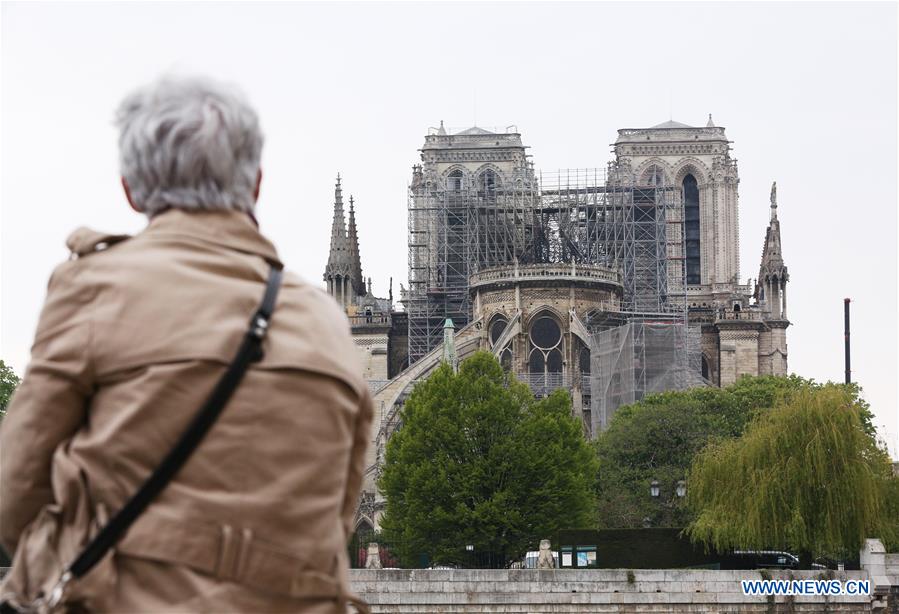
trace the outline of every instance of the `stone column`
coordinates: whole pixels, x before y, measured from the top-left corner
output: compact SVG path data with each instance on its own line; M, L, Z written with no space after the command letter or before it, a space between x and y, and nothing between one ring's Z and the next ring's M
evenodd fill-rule
M699 184L700 230L700 265L701 273L700 280L702 284L714 284L718 278L715 268L715 253L716 221L714 195L708 183Z
M781 305L780 282L778 278L769 283L772 292L771 301L771 314L774 319L781 319Z
M782 296L782 318L787 320L787 297L786 290L787 284L786 280L781 280Z

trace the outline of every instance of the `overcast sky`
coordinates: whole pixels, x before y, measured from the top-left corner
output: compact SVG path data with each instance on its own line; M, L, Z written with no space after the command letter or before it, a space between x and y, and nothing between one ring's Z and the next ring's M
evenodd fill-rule
M118 232L139 232L145 221L127 207L119 188L113 110L126 92L164 73L208 75L240 85L259 111L266 136L258 220L289 267L319 285L327 257L335 174L342 173L345 195L355 195L364 275L372 277L375 294L386 296L391 275L395 291L406 279L406 187L428 126L517 125L538 169L605 166L618 128L650 126L669 119L704 126L709 112L726 129L739 165L741 278L756 277L767 223L770 184L776 179L785 260L789 268L789 370L817 380L843 380L842 297L853 298L853 376L863 387L893 454L897 456L897 125L896 4L831 3L363 4L212 3L20 4L2 4L2 131L0 356L22 374L50 272L67 254L63 240L78 225Z

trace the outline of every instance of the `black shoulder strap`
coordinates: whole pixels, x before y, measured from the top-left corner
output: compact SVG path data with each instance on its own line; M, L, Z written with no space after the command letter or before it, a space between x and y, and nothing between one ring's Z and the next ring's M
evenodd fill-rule
M215 422L241 381L250 363L260 360L263 356L261 345L267 331L282 278L282 270L271 267L263 299L253 316L238 352L201 409L173 447L152 474L134 495L102 529L67 569L67 575L74 578L82 577L100 561L160 492L164 489L186 462Z

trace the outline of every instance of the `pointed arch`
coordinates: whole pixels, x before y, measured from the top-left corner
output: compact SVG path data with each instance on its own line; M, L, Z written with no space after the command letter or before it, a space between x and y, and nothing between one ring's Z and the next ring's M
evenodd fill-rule
M523 330L529 330L532 324L540 317L548 315L556 319L563 330L565 329L564 323L567 322L568 316L550 305L542 305L535 311L524 319L523 324Z
M698 184L702 186L710 180L711 174L710 170L700 159L690 157L679 160L673 173L674 181L675 185L681 185L684 179L688 174L692 174L695 178Z
M672 170L670 164L658 157L652 157L639 165L633 174L638 185L659 185L649 183L650 175L655 168L663 173L664 184L671 184L672 176Z
M492 349L500 338L508 325L509 318L504 312L497 312L490 316L488 320L487 331L489 347Z
M443 184L446 190L451 191L460 191L468 188L471 184L471 177L467 168L461 165L454 165L446 169L442 174Z

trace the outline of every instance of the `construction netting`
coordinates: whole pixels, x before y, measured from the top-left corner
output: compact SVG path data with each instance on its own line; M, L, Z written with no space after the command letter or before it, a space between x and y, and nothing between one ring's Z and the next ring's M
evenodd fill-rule
M705 385L701 375L700 329L696 326L688 326L682 321L635 320L623 325L593 334L591 358L591 429L594 436L607 427L614 413L619 407L638 401L648 394Z

